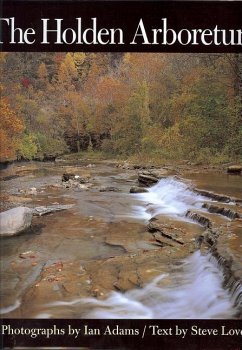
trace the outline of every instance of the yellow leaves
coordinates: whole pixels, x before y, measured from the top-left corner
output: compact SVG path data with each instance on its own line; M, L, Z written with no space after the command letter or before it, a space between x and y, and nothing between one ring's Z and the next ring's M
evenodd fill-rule
M77 52L73 54L73 58L76 65L79 65L83 64L86 58L86 54L82 52Z
M37 73L39 79L42 80L46 80L48 76L48 74L46 66L43 62L39 65Z
M23 131L24 127L23 122L18 118L16 114L11 108L6 98L1 98L0 101L0 139L1 143L0 152L0 160L2 161L14 158L15 156L15 152L17 148L18 144L18 140L17 138L19 134Z
M73 56L69 52L65 57L60 64L58 71L57 78L57 87L63 87L68 90L74 90L73 82L77 79L78 73L75 64Z

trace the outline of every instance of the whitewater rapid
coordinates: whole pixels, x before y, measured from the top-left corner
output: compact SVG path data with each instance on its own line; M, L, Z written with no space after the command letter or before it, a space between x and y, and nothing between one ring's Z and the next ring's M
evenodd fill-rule
M236 311L228 291L223 288L223 274L209 254L203 255L199 250L173 267L172 273L161 274L142 288L134 289L124 293L111 291L103 301L96 298L78 298L71 301L59 301L47 304L44 312L37 317L52 317L52 309L54 316L59 307L66 317L110 319L134 318L149 319L222 319L235 317ZM209 200L193 191L189 185L174 178L160 179L158 184L148 189L148 192L134 195L139 204L132 208L131 215L147 220L157 215L163 215L186 220L186 212L191 209L201 209L204 202Z
M115 319L204 319L218 319L233 318L236 312L229 295L228 291L222 288L223 277L222 273L210 259L210 255L203 256L199 250L183 261L176 271L171 274L161 274L152 281L142 288L130 290L124 293L116 292L111 292L105 300L99 300L95 298L78 298L69 302L61 301L54 302L45 306L47 311L45 311L37 317L52 317L51 309L55 315L57 309L61 308L62 312L68 317L86 318ZM166 281L170 281L169 285Z
M172 177L170 178L161 179L154 187L148 188L148 192L145 193L135 194L133 196L140 201L140 204L135 206L133 209L137 216L147 220L157 215L163 215L172 216L184 220L186 212L190 209L201 209L204 202L210 200L196 193L191 189L189 185Z

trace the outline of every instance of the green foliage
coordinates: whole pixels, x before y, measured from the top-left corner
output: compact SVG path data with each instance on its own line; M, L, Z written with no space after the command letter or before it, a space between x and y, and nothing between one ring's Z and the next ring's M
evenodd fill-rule
M32 134L24 134L18 152L19 156L24 159L29 160L33 159L36 155L38 150L37 142L37 138L36 135Z
M64 140L63 139L55 138L49 136L45 134L37 133L36 136L38 144L38 150L36 156L36 157L40 159L44 159L46 157L56 157L67 152L68 152L68 148Z

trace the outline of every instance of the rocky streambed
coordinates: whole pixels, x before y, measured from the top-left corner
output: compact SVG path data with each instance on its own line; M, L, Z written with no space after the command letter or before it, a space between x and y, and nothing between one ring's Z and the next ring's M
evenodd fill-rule
M16 318L39 317L96 317L207 318L226 318L241 317L242 241L242 197L241 193L242 177L214 171L169 166L157 169L143 169L139 166L102 162L93 164L83 163L69 164L61 163L35 163L10 167L2 172L1 188L2 212L9 208L21 206L28 207L34 213L30 227L19 235L1 238L1 316ZM54 212L47 209L54 207L64 209Z

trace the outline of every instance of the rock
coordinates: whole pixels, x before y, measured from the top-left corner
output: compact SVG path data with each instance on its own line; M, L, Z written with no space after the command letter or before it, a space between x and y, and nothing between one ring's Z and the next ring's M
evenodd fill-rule
M226 195L220 194L210 191L200 189L196 188L192 190L193 191L203 196L214 199L215 200L221 202L229 203L230 202L240 203L242 200L238 198L230 197Z
M117 187L108 186L106 187L100 188L99 192L100 191L101 192L120 192L120 189L116 188Z
M153 185L157 183L160 180L157 177L149 174L143 173L139 173L138 176L138 182L143 185L148 187Z
M58 158L55 158L55 161L56 163L61 162L66 162L66 159L60 157L56 157Z
M37 195L37 189L34 187L33 187L29 189L26 193L30 195Z
M62 176L62 182L66 183L70 185L70 187L75 187L79 185L77 184L84 184L89 182L89 179L86 177L85 177L71 173L64 173Z
M143 193L148 192L148 189L147 189L143 187L134 186L130 188L130 193Z
M30 227L31 225L33 213L32 210L26 207L18 207L11 209L4 212L0 213L0 217L1 229L0 235L5 236L10 236L15 235L24 231Z
M63 186L66 188L79 188L80 183L78 181L70 179L70 180L63 182Z
M83 190L88 190L91 186L91 184L79 184L78 187L78 189Z
M7 181L18 178L20 175L8 175L10 176L6 176L2 178L1 177L1 181Z
M126 162L122 163L124 164L117 164L116 167L119 168L126 170L134 169L132 168L134 167L130 164Z
M227 173L229 174L240 175L242 171L242 166L240 165L231 165L233 166L229 166L227 169Z
M175 243L173 242L183 245L184 241L182 237L184 234L181 230L174 227L175 226L170 226L157 224L155 220L150 220L150 221L147 227L148 231L152 233L157 242L161 242L161 236L162 238L162 242L166 245L171 245ZM159 233L159 236L155 235L155 233Z
M19 254L19 258L23 259L32 258L30 259L35 259L36 257L36 253L32 251L26 251L24 252Z
M206 228L210 228L212 227L212 223L209 218L205 216L197 211L188 210L186 214L186 218L187 217L202 225L202 226Z
M62 176L62 182L66 182L70 180L70 179L74 180L75 178L75 174L71 173L64 173Z
M69 209L73 207L72 203L71 205L59 205L43 206L35 207L32 211L34 216L41 216L49 214L55 212Z
M143 165L136 164L132 167L136 170L137 168L138 170L141 169L147 169L147 166Z
M236 219L242 217L242 214L240 214L236 211L231 209L231 208L226 207L212 204L208 203L204 203L202 207L207 209L210 213L214 213L222 215L227 217L233 220L234 219Z
M37 195L37 189L34 187L33 187L29 189L19 189L19 192L24 194L27 195Z
M63 187L60 183L53 183L55 184L51 184L47 186L48 188L53 189L59 189Z

